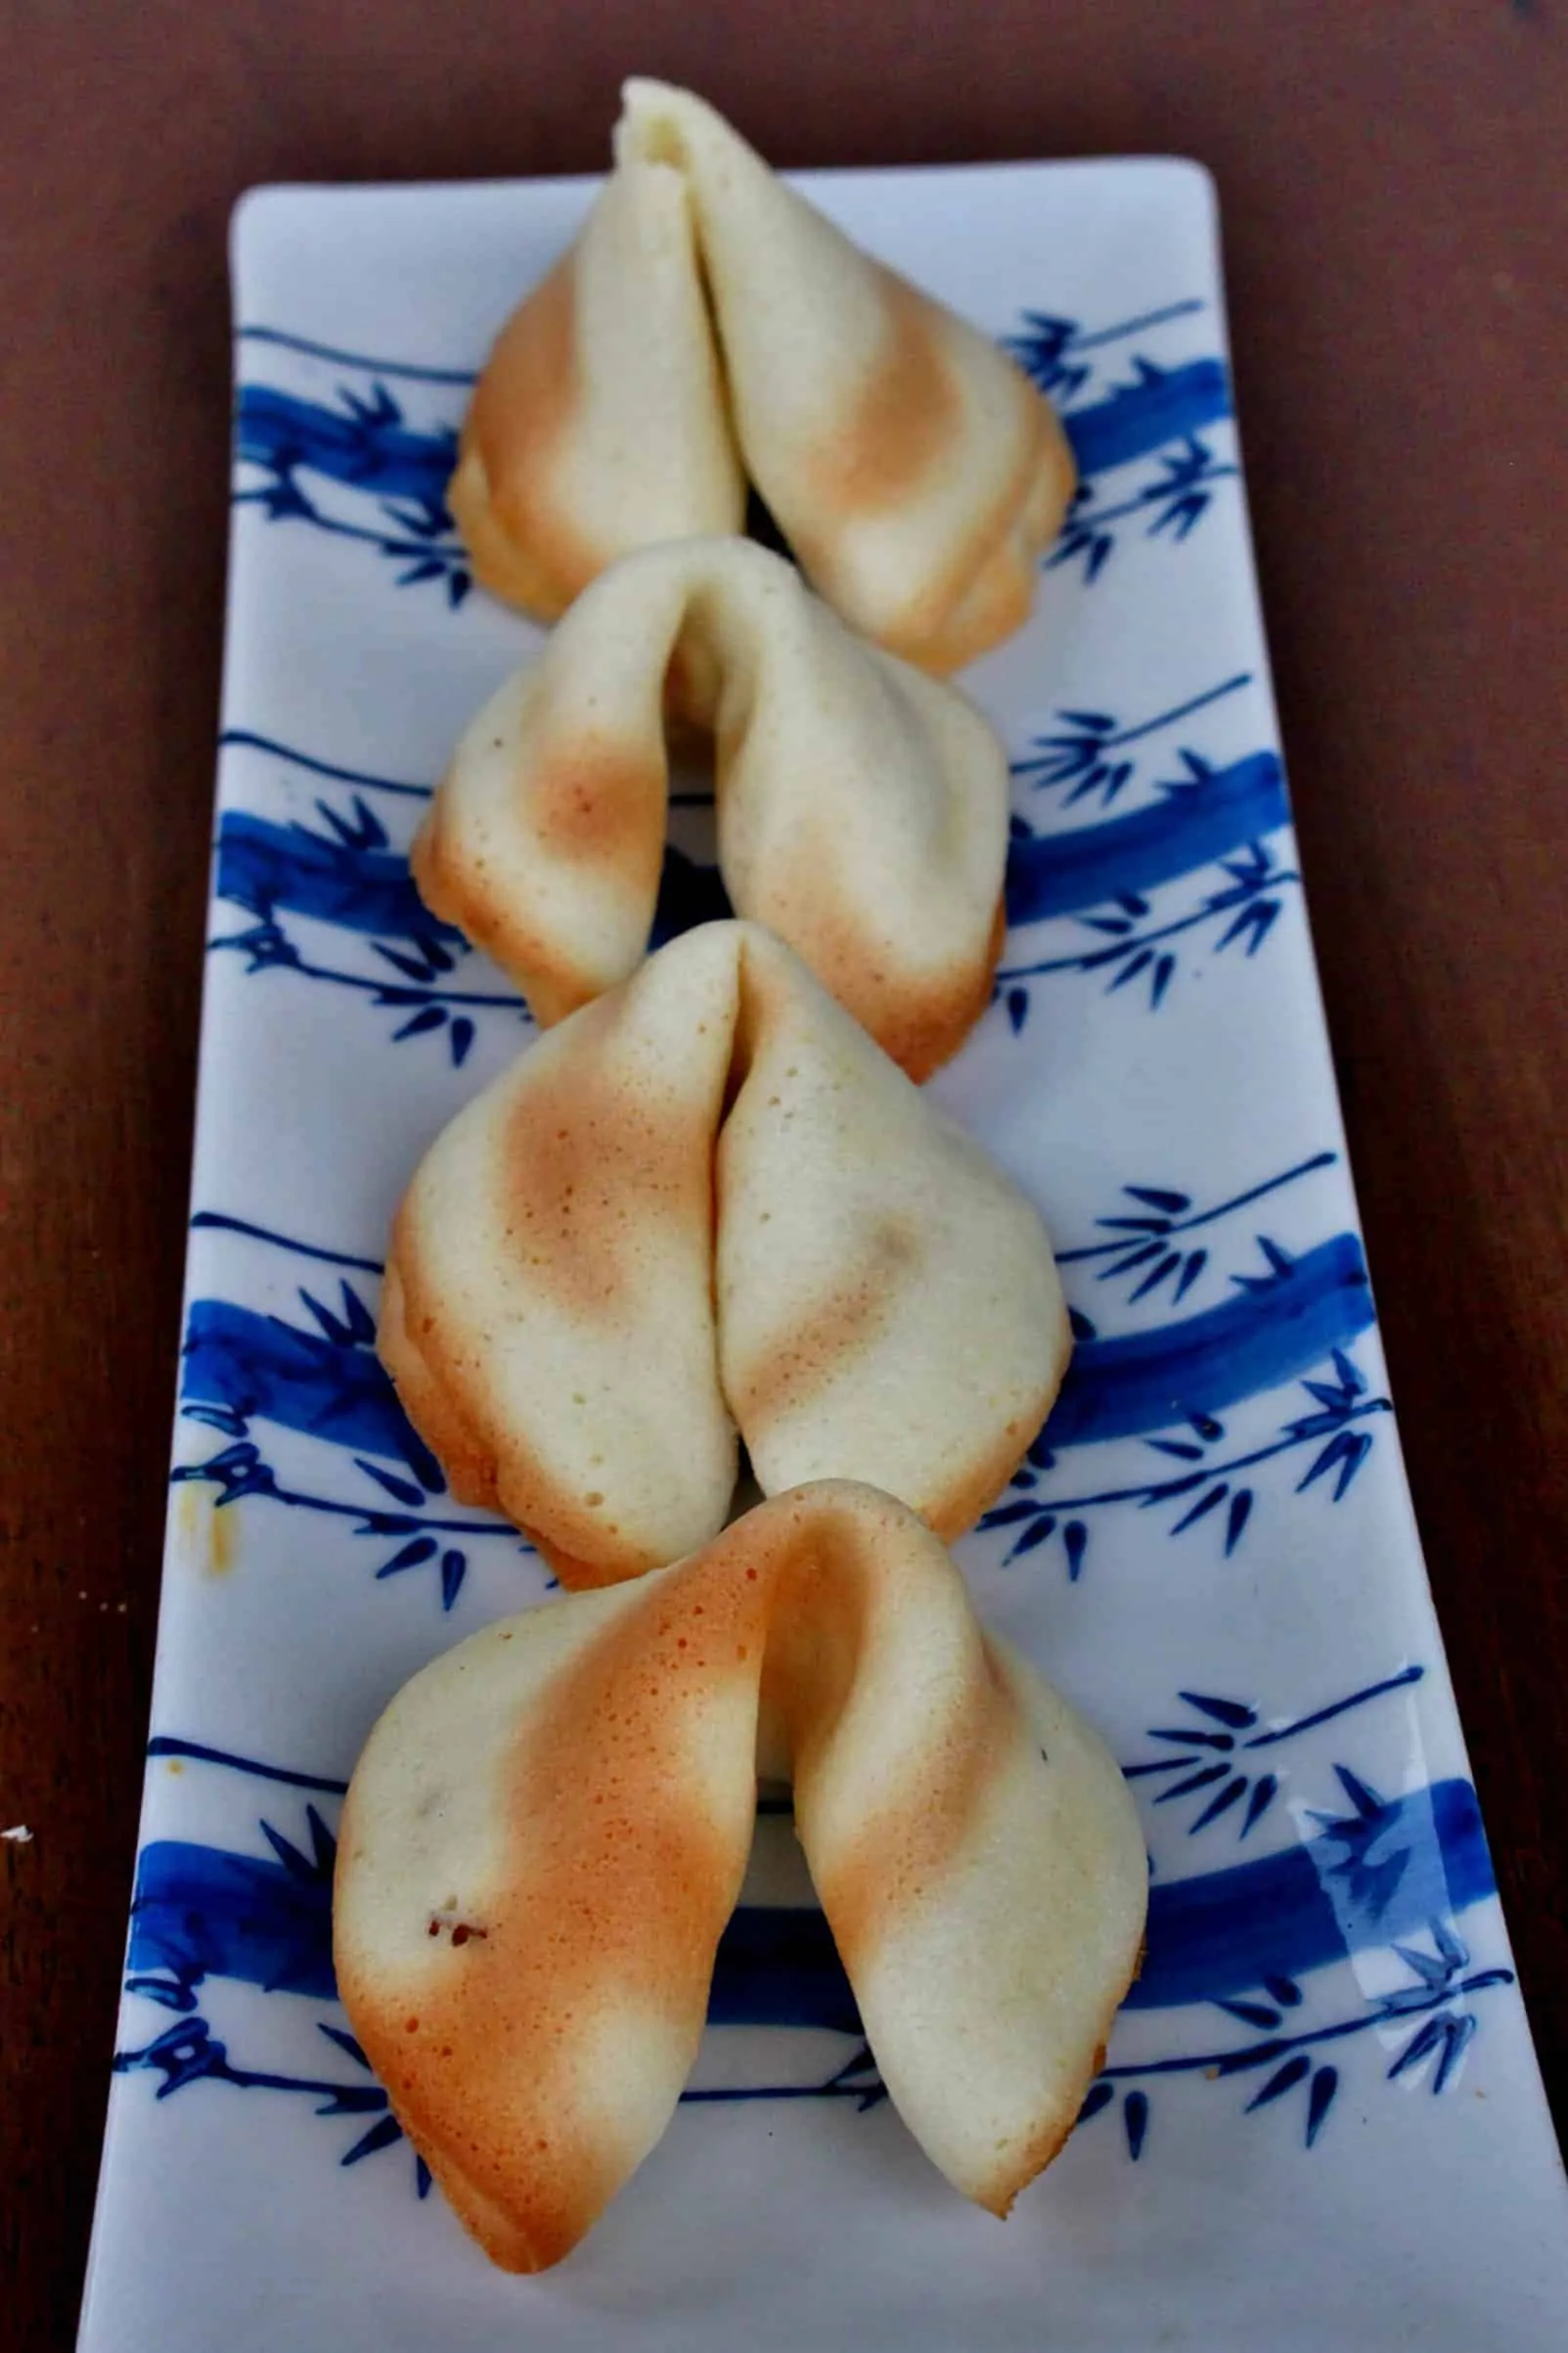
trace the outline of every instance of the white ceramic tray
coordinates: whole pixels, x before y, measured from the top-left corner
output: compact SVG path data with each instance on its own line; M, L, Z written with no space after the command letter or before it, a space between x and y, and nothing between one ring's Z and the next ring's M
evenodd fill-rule
M561 2271L531 2282L492 2272L428 2188L344 2025L330 1977L329 1884L337 1795L382 1701L432 1652L546 1590L539 1563L505 1526L455 1507L398 1411L369 1342L387 1216L425 1142L528 1037L507 983L417 904L402 853L458 729L531 635L470 587L441 496L470 375L508 309L570 238L592 183L261 192L235 226L239 399L227 667L181 1389L142 1847L83 2340L86 2353L464 2353L847 2348L1422 2348L1515 2353L1568 2342L1568 2209L1434 1622L1385 1388L1290 832L1238 468L1211 185L1190 163L1144 161L811 176L809 192L855 235L1012 346L1064 409L1085 481L1028 630L966 676L1017 763L1009 930L998 1002L936 1091L1038 1200L1057 1241L1082 1341L1046 1445L960 1554L981 1604L1106 1729L1143 1803L1153 1878L1148 1961L1070 2147L1005 2227L961 2202L926 2163L885 2101L783 1823L765 1822L691 2100L628 2192ZM700 810L683 813L665 896L672 923L714 906Z

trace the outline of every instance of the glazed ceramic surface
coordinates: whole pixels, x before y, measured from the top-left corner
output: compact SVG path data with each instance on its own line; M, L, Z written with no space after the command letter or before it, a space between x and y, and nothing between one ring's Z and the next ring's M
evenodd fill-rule
M1060 1403L1006 1497L958 1550L980 1605L1108 1734L1142 1804L1152 1875L1147 1959L1068 2149L1004 2226L962 2203L921 2156L889 2105L783 1818L765 1814L742 1905L721 1950L700 2066L669 2135L581 2250L539 2281L494 2273L431 2192L336 2004L329 1943L334 1824L360 1742L390 1693L437 1649L547 1593L542 1565L511 1528L454 1504L395 1402L371 1342L388 1215L426 1142L530 1037L527 1015L502 976L420 906L404 852L460 727L537 634L472 587L442 498L468 391L495 329L573 234L592 182L260 192L235 230L237 417L228 636L192 1223L153 1734L83 2353L441 2353L837 2348L1252 2349L1530 2353L1568 2342L1568 2209L1410 1511L1320 1007L1249 548L1210 182L1190 163L1142 161L809 176L808 192L858 238L1008 343L1064 413L1083 481L1027 629L963 678L1008 741L1015 774L1008 936L995 1005L934 1090L1039 1202L1056 1241L1079 1341ZM676 811L659 920L665 933L723 909L704 809Z

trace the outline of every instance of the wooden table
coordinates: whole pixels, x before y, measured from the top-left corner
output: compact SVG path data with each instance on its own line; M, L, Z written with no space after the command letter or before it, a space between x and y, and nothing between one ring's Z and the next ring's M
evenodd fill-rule
M878 162L1177 150L1213 166L1225 205L1239 407L1304 862L1373 1270L1428 1559L1539 2044L1560 2121L1568 2114L1568 1116L1557 1101L1568 1065L1568 606L1561 544L1568 505L1568 0L1278 0L733 1L717 6L486 0L444 12L422 0L102 0L95 7L0 0L0 1823L27 1823L34 1841L0 1845L0 2339L20 2353L71 2342L96 2173L146 1731L182 1260L223 594L228 407L227 211L251 182L552 173L602 164L618 74L631 65L695 83L781 162Z

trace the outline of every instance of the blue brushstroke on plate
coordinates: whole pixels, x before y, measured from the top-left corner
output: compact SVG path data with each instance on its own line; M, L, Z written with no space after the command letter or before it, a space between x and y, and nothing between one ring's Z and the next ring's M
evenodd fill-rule
M381 1361L368 1346L349 1346L289 1325L278 1318L216 1299L197 1299L189 1310L180 1392L184 1403L223 1409L245 1421L254 1417L337 1444L381 1457L426 1465L430 1459L409 1424Z
M1133 813L1093 826L1042 836L1014 836L1009 844L1007 879L1007 914L1009 925L1022 925L1092 909L1128 893L1140 894L1223 858L1290 823L1282 767L1275 752L1260 751L1194 781L1169 786L1161 798Z
M1144 457L1156 449L1230 417L1232 410L1229 377L1223 361L1210 357L1164 370L1145 360L1135 363L1136 379L1100 399L1068 412L1061 420L1082 475L1095 475Z
M457 433L450 426L426 432L406 427L392 402L348 402L336 409L266 385L249 384L239 388L235 425L237 459L288 475L300 468L360 490L416 501L432 513L445 514L445 490L457 459Z
M1053 1448L1155 1431L1197 1415L1212 1415L1246 1397L1278 1386L1342 1347L1376 1320L1359 1237L1343 1232L1292 1260L1277 1249L1280 1269L1261 1278L1238 1279L1237 1294L1201 1313L1133 1335L1080 1340L1044 1434Z
M368 935L461 939L460 931L429 914L414 883L406 855L370 842L342 840L296 824L277 825L244 811L226 811L220 824L214 887L217 897L238 903L262 918L271 918L280 908Z
M1412 1935L1493 1894L1494 1880L1474 1789L1454 1779L1386 1802L1343 1775L1360 1794L1354 1813L1304 1843L1261 1859L1151 1886L1145 1962L1126 2007L1163 2010L1221 1999L1274 1979L1288 1981L1350 1954ZM142 1850L133 1908L129 1968L137 1978L168 1972L188 1991L209 1974L325 1999L333 1995L330 1855L306 1858L275 1839L283 1861L242 1856L185 1841L157 1840ZM720 1941L708 2013L712 2023L861 2030L856 2005L823 1915L813 1908L741 1906Z

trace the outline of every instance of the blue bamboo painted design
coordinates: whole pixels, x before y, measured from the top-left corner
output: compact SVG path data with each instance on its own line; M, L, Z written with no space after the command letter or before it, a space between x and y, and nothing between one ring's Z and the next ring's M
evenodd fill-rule
M1025 1024L1031 984L1048 974L1103 972L1109 992L1146 975L1149 1004L1158 1006L1177 968L1176 937L1210 925L1220 951L1239 941L1250 957L1269 934L1295 871L1276 865L1264 837L1289 824L1283 779L1277 753L1261 750L1220 769L1187 747L1184 776L1159 786L1154 802L1123 818L1063 834L1039 836L1022 815L1013 816L1007 883L1008 917L1014 926L1081 914L1087 944L1026 965L1004 965L997 982L1015 1032ZM250 973L280 970L353 991L398 1016L392 1039L444 1036L455 1064L467 1059L480 1018L527 1018L523 1000L509 988L464 988L455 974L469 948L458 932L428 915L367 794L426 799L430 787L346 767L250 730L231 729L222 744L273 756L296 770L354 789L344 807L317 798L322 830L231 808L220 822L214 892L254 919L246 929L214 937L211 947L242 954ZM1136 772L1130 747L1158 737L1251 683L1241 672L1166 710L1126 725L1104 712L1068 711L1012 765L1016 777L1035 788L1066 786L1065 806L1093 792L1111 803ZM720 874L668 844L650 945L731 912ZM291 916L305 916L369 941L383 970L349 969L310 958L288 927ZM1156 916L1142 893L1213 866L1223 880L1172 921Z
M187 1318L181 1384L182 1403L218 1409L245 1425L255 1417L349 1448L406 1464L426 1478L437 1476L433 1460L412 1429L374 1349L374 1322L358 1294L344 1283L341 1315L323 1309L333 1326L314 1333L223 1300L197 1299Z
M1031 835L1016 824L1009 846L1007 882L1007 914L1009 925L1018 926L1082 912L1143 893L1241 850L1289 825L1282 766L1277 754L1265 751L1164 787L1161 797L1142 809L1094 826L1044 836Z
M1121 2096L1130 2155L1142 2155L1154 2080L1181 2075L1222 2079L1270 2071L1245 2112L1269 2108L1310 2076L1304 2142L1313 2146L1333 2103L1339 2073L1316 2055L1378 2026L1412 2028L1385 2071L1391 2080L1432 2059L1432 2090L1445 2090L1476 2026L1470 1997L1512 1980L1506 1968L1473 1971L1454 1922L1495 1890L1473 1788L1449 1780L1390 1801L1343 1765L1335 1768L1350 1813L1318 1815L1318 1834L1271 1857L1152 1886L1145 1965L1125 2005L1129 2011L1217 2009L1232 2031L1224 2045L1105 2066L1084 2104L1086 2121ZM116 2071L156 2073L160 2100L197 2079L306 2095L323 2114L376 2118L339 2159L347 2165L402 2138L379 2086L356 2079L302 2077L236 2066L199 2013L200 1987L212 1976L326 2002L335 1996L330 1944L334 1836L315 1805L307 1803L301 1839L261 1823L273 1858L239 1855L186 1841L158 1840L142 1851L133 1913L126 1989L178 2014L178 2024L115 2057ZM694 2102L830 2097L872 2105L883 2095L854 1999L822 1914L811 1907L740 1907L721 1941L710 1994L710 2024L827 2029L857 2039L855 2054L819 2083L756 2084L688 2094ZM1410 1972L1411 1984L1308 2021L1300 1979L1357 1953L1391 1949ZM153 1743L153 1753L188 1756L319 1790L342 1786L167 1737ZM1277 1730L1288 1740L1414 1678L1411 1669ZM342 2027L322 2019L319 2030L368 2076L364 2055Z
M1187 297L1090 331L1072 317L1025 308L1020 329L1002 339L1003 345L1048 396L1064 408L1095 385L1102 363L1099 355L1181 321L1200 317L1209 306L1202 298Z
M1134 361L1134 378L1093 404L1069 410L1062 421L1081 475L1092 477L1136 462L1172 443L1187 443L1199 431L1232 415L1229 374L1219 358L1209 357L1165 369L1146 359Z
M1129 1282L1129 1301L1136 1303L1169 1286L1177 1304L1212 1270L1207 1244L1192 1244L1190 1236L1206 1231L1339 1162L1339 1154L1326 1149L1217 1201L1197 1204L1186 1191L1168 1186L1124 1185L1114 1211L1094 1221L1105 1239L1056 1252L1059 1267L1093 1265L1098 1283ZM1094 1338L1094 1329L1080 1313L1077 1322L1080 1337Z
M1375 1321L1359 1237L1345 1232L1294 1259L1275 1245L1273 1260L1264 1274L1236 1277L1237 1295L1174 1325L1079 1343L1044 1434L1053 1449L1164 1429L1198 1417L1212 1417L1240 1400L1282 1384L1341 1347Z
M220 1432L229 1443L199 1462L177 1466L170 1481L213 1486L218 1510L251 1498L350 1522L356 1534L393 1547L374 1570L378 1581L428 1567L438 1579L442 1608L450 1612L463 1589L472 1543L501 1542L522 1555L532 1550L510 1524L496 1517L441 1510L446 1485L439 1465L408 1422L375 1348L375 1318L361 1294L344 1279L335 1308L302 1288L298 1296L315 1324L313 1330L223 1300L197 1299L189 1311L182 1360L181 1416ZM358 1497L317 1492L284 1482L250 1432L256 1420L323 1441L348 1452L358 1478ZM198 1212L193 1227L237 1231L286 1252L381 1273L379 1262L324 1249L214 1212Z
M1298 1495L1320 1484L1335 1503L1342 1501L1372 1448L1372 1431L1356 1425L1392 1411L1388 1397L1372 1394L1364 1376L1341 1349L1332 1352L1336 1380L1304 1380L1312 1409L1298 1414L1262 1441L1238 1446L1217 1416L1189 1415L1185 1432L1146 1440L1162 1461L1157 1472L1097 1489L1064 1494L1040 1481L1058 1465L1048 1431L1035 1441L1011 1482L1015 1497L991 1509L978 1523L982 1530L1008 1529L1011 1536L1005 1566L1036 1553L1052 1538L1059 1536L1070 1581L1081 1576L1089 1549L1091 1517L1114 1507L1178 1508L1168 1531L1173 1538L1206 1522L1221 1533L1226 1558L1235 1551L1251 1522L1256 1496L1253 1478L1261 1468L1306 1451L1311 1458L1293 1488Z
M1034 985L1053 976L1100 973L1108 995L1123 992L1156 1010L1164 1000L1186 951L1206 941L1215 956L1237 945L1249 961L1269 937L1300 875L1277 855L1271 838L1289 829L1290 813L1282 766L1273 748L1258 749L1221 765L1187 745L1178 750L1181 774L1156 781L1153 797L1136 811L1071 830L1041 833L1021 809L1011 816L1006 907L1011 928L1074 917L1079 934L1063 949L1023 963L1003 959L995 989L1015 1034L1028 1022ZM1218 705L1252 682L1242 671L1149 716L1126 723L1104 710L1067 709L1011 763L1014 778L1029 791L1060 790L1064 809L1092 796L1110 808L1139 773L1139 746ZM1200 872L1208 876L1203 889L1156 909L1148 896Z
M269 385L242 385L235 415L235 466L243 484L234 491L234 504L254 508L271 520L301 520L333 536L367 546L395 566L398 586L440 583L453 610L463 605L472 585L465 550L456 540L444 493L457 457L457 425L444 421L431 430L408 427L402 406L373 369L370 397L340 386L336 408ZM329 511L305 489L301 476L311 476L369 498L375 521L358 523Z
M1008 1531L1008 1564L1059 1542L1070 1581L1083 1573L1094 1518L1109 1509L1173 1507L1172 1537L1204 1524L1219 1534L1227 1557L1242 1542L1258 1499L1255 1472L1298 1459L1297 1494L1314 1488L1342 1501L1372 1450L1374 1425L1392 1410L1387 1396L1375 1393L1346 1350L1375 1317L1358 1238L1342 1234L1297 1257L1261 1233L1262 1270L1230 1274L1232 1293L1213 1307L1137 1335L1103 1338L1079 1306L1069 1308L1078 1346L1056 1408L1012 1479L1008 1497L982 1516L981 1529ZM1103 1239L1057 1253L1063 1270L1092 1265L1097 1283L1126 1282L1134 1305L1166 1289L1177 1305L1200 1283L1214 1281L1213 1233L1229 1219L1336 1164L1338 1154L1325 1150L1216 1202L1196 1203L1187 1192L1167 1186L1126 1185L1116 1210L1097 1220ZM1053 1479L1063 1448L1095 1438L1142 1436L1158 1468L1088 1489ZM1220 1413L1298 1379L1307 1398L1267 1433L1237 1441ZM1232 1396L1201 1390L1208 1374L1211 1365ZM1273 1379L1252 1382L1260 1369L1253 1348L1265 1352Z
M1240 671L1155 713L1127 722L1111 712L1074 708L1059 709L1053 728L1033 736L1026 750L1009 763L1013 777L1035 790L1065 788L1063 807L1098 794L1102 807L1110 807L1137 775L1140 759L1131 747L1168 735L1174 727L1222 703L1253 683L1251 672Z
M386 847L387 835L363 800L355 796L356 824L350 827L324 803L318 803L329 831L319 834L296 822L282 826L241 810L226 810L220 822L214 886L215 896L240 904L262 919L274 918L280 909L369 935L411 941L460 942L462 934L427 912L413 882L406 854Z
M1127 524L1143 518L1146 537L1183 542L1207 514L1220 485L1238 476L1239 467L1216 454L1203 434L1230 422L1232 411L1228 369L1216 355L1164 365L1144 351L1131 358L1132 377L1077 406L1098 365L1084 354L1135 336L1146 337L1203 307L1188 301L1088 335L1077 320L1026 311L1023 329L1003 340L1042 390L1067 407L1062 421L1082 477L1055 547L1046 561L1053 567L1080 563L1086 586L1099 577ZM1158 461L1153 471L1130 491L1107 501L1098 493L1096 477L1151 457Z
M1280 1751L1309 1733L1421 1681L1424 1669L1415 1663L1293 1719L1261 1726L1258 1706L1227 1697L1185 1691L1177 1696L1189 1714L1187 1723L1150 1728L1148 1738L1168 1744L1167 1753L1123 1767L1128 1780L1181 1778L1164 1782L1151 1800L1156 1807L1191 1799L1194 1813L1185 1828L1193 1837L1227 1817L1244 1841L1273 1809L1280 1789ZM1270 1751L1268 1762L1259 1765L1256 1752Z
M381 497L410 501L424 515L438 519L444 531L453 528L444 495L458 457L456 426L443 425L430 431L409 428L399 402L381 385L368 401L343 389L336 407L266 385L252 383L240 386L235 416L235 452L238 463L261 467L282 477L304 472Z
M318 797L321 833L295 821L282 825L247 811L226 808L220 819L213 887L214 897L240 906L254 920L241 932L215 935L208 950L238 953L249 973L282 971L357 994L371 1005L396 1014L392 1043L420 1037L444 1039L455 1067L467 1061L480 1013L499 1014L511 1022L529 1020L524 1002L511 989L467 989L454 976L470 946L459 931L428 914L413 882L406 852L392 847L385 826L364 797L368 793L427 800L431 789L340 766L251 731L231 728L220 739L221 747L258 750L303 772L355 788L346 810ZM309 918L370 942L377 969L367 971L311 959L288 927L291 915Z
M1344 1765L1334 1768L1352 1811L1318 1814L1318 1834L1265 1857L1151 1885L1144 1964L1123 2006L1130 2010L1173 2010L1229 1999L1275 1980L1294 1980L1348 1957L1415 1935L1429 1921L1461 1913L1496 1890L1474 1789L1453 1779L1387 1800ZM129 1987L175 2009L189 2010L208 1975L317 1998L332 1998L331 1898L336 1840L315 1804L306 1804L303 1844L261 1823L274 1858L242 1855L184 1840L154 1840L139 1858L127 1968ZM711 2024L862 2029L856 2006L822 1912L814 1906L741 1906L719 1943L708 2014ZM190 1743L164 1742L153 1753L207 1757L270 1779L340 1789L321 1777L297 1776ZM1415 1679L1410 1671L1284 1728L1284 1741Z

